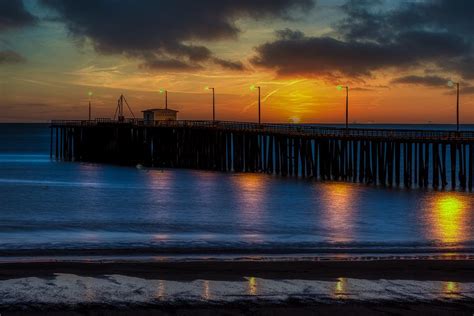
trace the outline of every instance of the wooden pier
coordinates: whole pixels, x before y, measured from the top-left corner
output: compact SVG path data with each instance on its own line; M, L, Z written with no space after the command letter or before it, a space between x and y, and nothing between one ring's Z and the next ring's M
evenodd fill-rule
M285 124L262 124L231 122L193 121L165 121L148 124L138 120L128 120L121 122L100 119L91 121L51 121L51 156L57 160L114 163L128 165L140 164L151 167L184 168L230 172L258 172L279 175L286 177L298 177L318 179L324 181L346 181L393 187L397 186L443 189L459 189L472 191L474 176L474 132L432 131L428 130L352 129L334 128L309 125Z

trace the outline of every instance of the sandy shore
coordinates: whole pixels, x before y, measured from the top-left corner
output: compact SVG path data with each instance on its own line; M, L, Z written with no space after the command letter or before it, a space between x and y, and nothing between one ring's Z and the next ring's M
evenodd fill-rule
M379 260L337 261L206 261L182 262L103 262L93 261L69 262L65 261L55 262L26 262L4 263L0 264L0 280L25 277L48 277L58 273L91 276L109 275L113 274L152 279L190 281L198 279L217 280L241 280L247 276L274 279L330 280L342 277L372 280L381 279L418 280L465 282L474 282L474 260L391 260L377 259Z
M146 307L141 306L112 308L98 305L70 308L62 306L50 306L45 308L29 309L19 308L0 309L1 315L16 316L60 316L64 315L79 316L154 316L158 315L189 316L210 316L223 315L228 316L247 315L284 316L289 315L300 316L311 315L332 316L336 315L353 316L380 315L406 315L410 316L431 315L472 316L474 311L474 305L450 303L440 303L436 302L424 303L399 302L369 303L323 304L310 304L303 302L292 301L284 303L259 303L217 304L188 304L184 303L175 305L165 304L160 306Z
M76 315L247 315L335 315L339 314L362 315L427 315L474 315L474 260L376 260L372 261L287 261L261 262L257 261L163 262L31 262L0 264L0 315L61 315L65 313Z

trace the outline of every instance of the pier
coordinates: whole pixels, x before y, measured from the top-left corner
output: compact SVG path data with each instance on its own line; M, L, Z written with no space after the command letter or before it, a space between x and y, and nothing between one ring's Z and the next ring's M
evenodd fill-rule
M413 187L441 189L459 189L472 191L474 176L474 132L386 129L337 128L300 124L265 124L215 121L157 121L152 123L137 119L118 121L96 119L83 121L51 121L51 157L56 160L108 163L165 168L183 168L229 172L247 172L273 174L285 177L311 178L323 181L345 181L392 187Z

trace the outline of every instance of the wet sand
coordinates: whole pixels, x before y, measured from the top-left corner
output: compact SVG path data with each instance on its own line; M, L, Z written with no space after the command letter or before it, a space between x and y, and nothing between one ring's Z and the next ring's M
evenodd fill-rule
M449 260L429 259L423 260L417 259L395 260L379 259L375 260L345 260L337 261L329 260L307 261L204 261L182 262L139 262L127 261L119 262L93 261L69 262L65 261L0 263L0 280L27 277L47 277L59 273L86 276L112 275L113 274L150 279L174 280L179 281L190 281L198 279L217 280L241 280L245 277L250 276L271 279L328 280L344 277L371 280L382 279L443 281L464 282L474 282L474 260Z
M436 302L428 303L395 302L387 303L360 303L338 304L310 304L303 302L293 301L279 304L269 303L243 303L219 305L205 304L192 304L167 305L148 307L139 306L135 307L116 308L104 307L99 305L78 307L73 309L62 306L49 307L45 309L38 308L34 310L21 308L0 309L1 315L16 316L60 316L64 315L79 316L154 316L158 315L189 316L207 316L224 315L228 316L247 315L267 315L271 316L302 315L319 315L323 316L344 315L364 316L369 315L406 315L410 316L435 315L472 316L474 312L474 305L450 303L440 303Z
M339 314L362 315L427 315L474 315L474 260L427 260L306 261L276 261L272 262L250 261L143 262L25 262L0 264L0 314L5 315L61 315L65 313L73 315L224 315L335 315Z

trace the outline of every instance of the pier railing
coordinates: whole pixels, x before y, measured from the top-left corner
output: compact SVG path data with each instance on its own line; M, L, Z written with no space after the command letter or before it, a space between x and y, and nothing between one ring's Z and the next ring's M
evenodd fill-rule
M324 126L313 124L300 124L266 123L261 124L246 122L222 121L185 120L171 121L153 121L149 122L137 119L127 119L121 122L108 119L96 119L94 120L53 120L50 124L54 127L121 125L143 126L150 127L165 127L219 129L220 130L240 132L251 132L268 133L289 135L306 136L312 137L317 136L344 138L363 138L398 139L405 140L407 139L424 141L428 140L445 141L474 141L474 131L463 131L459 132L455 131L435 130L407 129L356 128L343 128Z
M425 188L431 184L433 188L445 188L450 184L453 189L459 188L472 190L474 186L474 131L457 132L453 131L433 130L362 128L341 128L308 124L264 124L224 121L158 121L97 119L89 121L52 121L50 155L59 160L97 162L110 162L129 165L176 168L241 172L260 172L285 176L298 176L323 180L347 181L381 185L411 187L415 185Z

